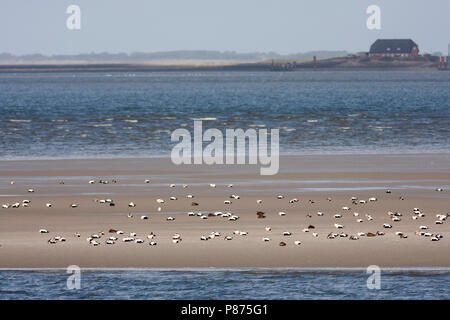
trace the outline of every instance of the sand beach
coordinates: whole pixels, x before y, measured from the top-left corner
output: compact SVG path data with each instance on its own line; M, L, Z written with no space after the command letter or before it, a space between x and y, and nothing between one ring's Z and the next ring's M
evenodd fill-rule
M450 212L450 154L425 154L369 155L285 155L280 158L280 172L273 176L260 176L257 166L176 166L167 158L32 160L0 161L0 240L0 268L37 268L77 266L84 267L366 267L370 265L389 266L450 266L450 258L446 253L450 248L450 228L446 218ZM123 238L133 238L125 243ZM49 233L40 233L44 229Z

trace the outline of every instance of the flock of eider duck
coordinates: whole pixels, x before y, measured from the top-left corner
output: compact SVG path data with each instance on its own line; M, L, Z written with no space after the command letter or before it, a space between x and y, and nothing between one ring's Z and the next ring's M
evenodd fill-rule
M339 213L330 214L334 220L333 226L336 231L321 235L315 226L311 224L301 230L305 233L309 233L315 238L324 236L328 239L346 238L350 240L358 240L362 237L378 237L383 235L404 219L421 220L427 215L418 208L414 208L410 213L404 213L388 211L385 218L391 221L380 224L373 223L374 218L369 214L362 215L357 212L353 212L349 206L343 206ZM153 233L139 235L135 232L127 232L112 228L111 229L90 234L85 240L90 246L113 245L120 241L128 243L142 244L146 243L151 246L157 246L157 235ZM339 223L344 216L353 217L357 223L370 222L374 232L357 232L352 234L345 232L346 228L344 224ZM209 241L215 239L222 239L230 241L237 237L246 237L250 232L241 230L235 230L226 235L216 231L199 235L199 241ZM239 216L230 212L217 211L209 213L190 211L186 215L206 220L211 217L217 217L226 219L231 222L237 221ZM430 227L419 223L415 236L426 238L434 242L442 239L444 235L434 232L430 232ZM3 209L25 207L30 207L31 200L25 199L21 202L1 204ZM379 200L375 197L371 197L366 200L351 196L350 200L352 205L363 205L369 202L375 202ZM445 223L450 213L437 213L435 217L434 225L441 225ZM68 241L65 237L56 234L47 240L48 244L55 244ZM113 207L116 203L111 199L95 199L95 203ZM267 235L262 238L262 242L271 242L272 227L265 226L264 231ZM223 203L228 205L242 198L236 194L231 194ZM89 180L88 184L102 184L117 183L117 180ZM173 244L181 244L183 237L178 233L174 233L170 239ZM279 242L279 246L287 246L289 242L298 246L302 244L301 240L285 241ZM397 231L393 234L401 239L407 239L409 235L405 232ZM156 211L161 211L166 200L160 198L155 200L159 206ZM256 213L256 219L265 219L267 214L259 209ZM278 235L288 239L293 236L293 232L287 230ZM45 228L41 228L37 232L48 235L52 232ZM299 202L299 198L292 198L287 201L290 205ZM137 206L135 202L129 202L128 207L130 211ZM281 201L286 201L285 195L280 194L275 197ZM150 216L139 214L139 219L148 220ZM174 221L176 217L168 216L164 218L169 222ZM326 216L325 212L319 211L315 214L319 217ZM179 199L175 196L170 196L167 201L175 201ZM74 209L78 207L78 203L72 203L68 206ZM133 219L135 215L131 212L127 214L127 218ZM281 217L287 216L285 212L281 211L277 213ZM72 235L76 238L82 237L78 231ZM195 195L189 194L185 198L194 199ZM45 203L46 208L51 208L53 203ZM260 206L264 201L259 199L255 202ZM199 206L198 202L193 201L190 206ZM313 214L308 213L305 218L312 218ZM34 193L35 189L29 188L28 193ZM169 188L176 188L176 184L170 184ZM443 188L436 188L435 191L442 192ZM181 187L185 189L189 186L184 183ZM216 188L216 184L208 184L212 188ZM151 183L148 178L143 183ZM232 183L225 187L233 188ZM332 202L331 197L325 200ZM389 195L392 190L386 190ZM315 203L312 199L308 203ZM61 180L60 185L65 183ZM405 198L399 197L400 201ZM14 184L14 180L9 183Z

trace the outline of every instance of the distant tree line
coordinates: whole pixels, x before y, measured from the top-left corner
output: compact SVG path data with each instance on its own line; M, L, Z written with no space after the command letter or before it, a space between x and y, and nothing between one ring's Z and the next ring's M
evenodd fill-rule
M70 55L49 55L37 54L15 55L8 53L0 53L0 62L6 63L25 62L66 61L106 62L128 62L132 63L143 62L153 60L179 60L183 59L200 60L235 60L258 61L272 59L310 60L315 56L319 59L324 59L347 56L349 52L343 51L314 51L284 55L273 52L264 52L240 53L233 51L217 51L196 50L192 51L179 51L151 52L147 53L143 52L123 53L110 53L106 52L96 53L95 52L82 54Z

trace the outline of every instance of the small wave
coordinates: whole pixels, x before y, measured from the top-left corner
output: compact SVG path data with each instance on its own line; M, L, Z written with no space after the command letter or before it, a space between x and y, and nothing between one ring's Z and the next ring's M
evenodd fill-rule
M122 121L125 121L123 122L134 123L138 123L139 121L135 119L127 119Z
M11 119L8 121L16 123L28 123L32 121L33 120L19 119Z
M190 118L190 120L194 120L194 121L198 120L205 121L213 121L218 119L214 117L205 117L203 118Z
M95 127L110 127L113 125L111 124L96 124L91 126Z

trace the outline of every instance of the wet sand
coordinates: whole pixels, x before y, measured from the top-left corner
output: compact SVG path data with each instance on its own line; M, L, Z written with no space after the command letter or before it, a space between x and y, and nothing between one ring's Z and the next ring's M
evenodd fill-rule
M175 166L167 158L139 159L100 159L0 161L0 205L20 203L20 208L0 208L0 268L49 267L66 267L74 264L83 267L365 267L369 265L390 266L450 266L450 231L448 220L436 225L437 214L447 215L450 211L450 154L407 154L403 155L345 155L285 156L280 159L280 174L273 176L260 176L257 166ZM438 241L431 241L431 237L416 235L421 226L427 226L430 234L444 236ZM230 222L227 217L207 215L214 212L230 212L240 218ZM121 238L128 237L132 231L145 243L123 242ZM90 235L104 233L95 247L86 240ZM401 213L401 221L393 222L388 211ZM413 208L418 208L426 216L413 220ZM386 235L370 237L356 234L382 231ZM204 242L199 238L212 232L221 234ZM49 245L48 240L58 236L67 240ZM346 233L347 237L328 238L329 233ZM104 242L112 235L119 239L109 246ZM182 241L176 244L171 241L174 234L180 234ZM187 215L191 212L206 214L208 219ZM124 235L108 233L109 229L124 230ZM98 201L112 198L115 207ZM265 212L265 218L257 219L257 211ZM402 239L395 233L400 231L409 237ZM30 200L29 207L23 207L23 200ZM392 229L382 228L385 223L392 224ZM48 234L38 233L41 228L48 229ZM152 232L157 236L151 240L146 237ZM109 184L99 184L100 179L108 180ZM155 201L160 198L166 200L162 205ZM240 199L229 198L231 194L239 195ZM343 229L336 229L335 223L343 225ZM129 208L129 202L135 203L137 207ZM282 232L291 232L292 236L284 236ZM350 236L357 236L359 240L349 240ZM243 230L247 235L233 234ZM158 245L150 246L149 241L155 241ZM149 216L147 220L140 219L141 215ZM284 199L277 199L277 195L284 195ZM175 221L166 221L170 215ZM168 200L172 195L178 200ZM368 201L375 196L378 201ZM300 201L290 203L295 197ZM268 243L261 240L270 237ZM343 218L334 218L339 213ZM224 240L229 235L233 240ZM369 222L366 215L373 217ZM354 204L352 196L358 199Z

